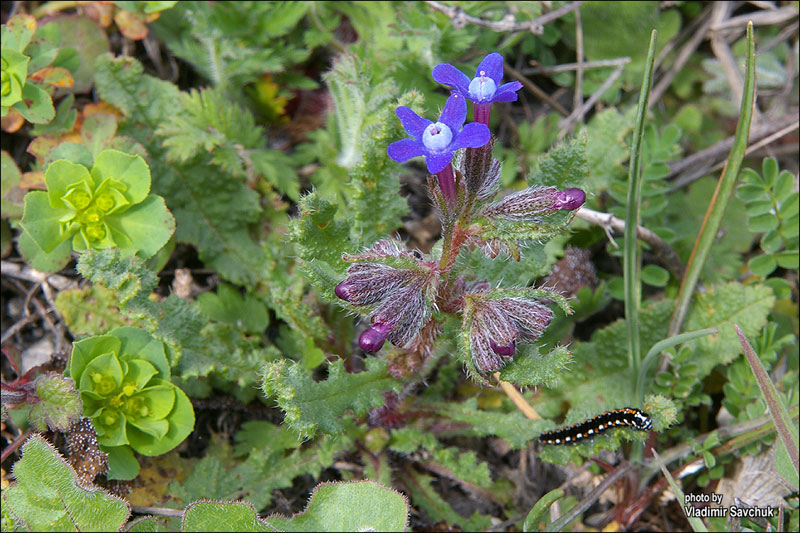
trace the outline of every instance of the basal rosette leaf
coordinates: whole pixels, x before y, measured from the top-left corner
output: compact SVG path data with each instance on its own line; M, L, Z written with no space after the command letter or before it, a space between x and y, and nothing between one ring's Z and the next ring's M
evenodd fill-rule
M117 531L121 529L130 514L130 507L125 501L109 495L95 486L86 486L81 483L75 472L42 436L35 435L22 446L22 457L13 467L16 482L2 492L3 509L8 508L14 517L30 531Z

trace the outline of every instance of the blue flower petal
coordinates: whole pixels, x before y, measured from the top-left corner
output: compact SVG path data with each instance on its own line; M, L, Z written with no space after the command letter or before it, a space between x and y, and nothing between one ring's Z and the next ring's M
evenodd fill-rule
M459 134L455 140L451 144L449 149L454 151L458 149L467 147L476 148L483 146L490 140L491 134L488 127L484 124L474 122L464 126L463 130Z
M466 119L467 112L466 99L463 95L453 93L448 99L442 112L440 121L448 126L454 134L460 130Z
M518 97L517 93L523 86L521 82L517 81L513 81L502 85L495 94L493 101L507 102L516 101Z
M426 151L421 141L410 139L404 139L391 143L387 148L387 152L390 158L397 162L404 162L414 157L425 155Z
M415 138L419 139L422 135L427 127L432 123L431 121L421 117L408 107L404 106L399 106L396 110L396 114L400 120L406 132Z
M464 95L468 95L468 87L470 80L466 75L452 65L445 63L435 66L432 73L432 75L434 80L441 84L448 85L458 90Z
M476 70L475 77L479 77L481 71L484 71L486 76L490 78L499 86L503 73L503 58L501 54L495 52L486 56L481 62Z
M452 151L438 154L430 154L426 155L426 162L428 171L432 174L435 174L443 170L452 160Z

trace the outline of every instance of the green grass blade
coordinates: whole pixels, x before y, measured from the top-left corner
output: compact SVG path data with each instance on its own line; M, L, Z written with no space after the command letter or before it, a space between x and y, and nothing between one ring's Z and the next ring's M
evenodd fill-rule
M740 113L733 146L708 208L686 270L686 274L682 282L676 302L676 306L667 335L672 336L679 332L688 311L689 305L702 269L715 239L743 160L748 141L755 98L755 64L753 26L751 21L747 27L747 47L746 70Z
M700 518L690 516L686 511L686 507L687 507L684 494L675 481L661 460L657 452L653 449L654 458L658 463L664 475L671 487L673 492L680 503L681 507L694 532L707 532L708 530Z
M642 184L641 171L642 142L649 97L651 89L655 55L655 47L657 31L652 30L645 70L641 87L631 149L627 198L626 224L624 238L624 288L625 310L628 334L628 348L629 366L634 376L638 375L641 356L639 329L639 313L641 301L641 278L640 250L637 238L637 230L640 219L641 191Z
M794 428L791 417L780 398L779 394L758 357L738 325L734 326L751 368L755 376L762 395L768 407L770 415L774 421L777 432L789 455L796 475L800 469L800 462L798 450L799 442L798 432Z
M717 333L717 329L713 328L708 328L684 333L667 338L654 344L646 356L642 364L641 369L637 378L637 396L639 404L641 406L644 398L644 384L647 372L652 363L661 352L673 346L711 334Z

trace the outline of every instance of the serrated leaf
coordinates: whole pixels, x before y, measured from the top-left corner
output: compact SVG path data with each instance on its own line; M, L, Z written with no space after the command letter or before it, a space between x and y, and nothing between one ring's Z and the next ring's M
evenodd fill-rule
M772 290L768 287L756 285L748 286L733 282L724 285L716 286L704 294L697 294L688 315L684 329L688 331L693 331L712 327L718 329L718 334L686 343L695 349L692 359L698 366L697 379L704 379L717 364L727 364L742 352L733 324L738 323L747 337L755 337L764 325L775 300Z
M501 370L500 376L502 380L521 386L535 386L555 379L571 361L572 355L566 347L558 347L548 354L540 356L538 347L532 345L520 346L512 361Z
M41 436L34 435L22 446L22 458L14 464L13 471L17 481L2 493L3 507L8 506L11 513L31 531L115 531L121 529L130 514L130 507L125 501L109 495L97 487L81 485L75 472Z
M407 528L408 501L402 494L371 481L360 481L347 483L321 483L315 488L305 511L289 519L275 516L267 518L264 522L280 531L403 531Z
M546 155L538 160L534 169L527 178L528 186L550 186L562 189L571 187L584 188L586 180L589 174L589 167L587 159L587 136L579 136L570 141L559 144L549 150Z
M270 504L274 490L291 487L295 478L302 475L318 478L323 470L330 467L338 455L353 448L352 440L346 436L334 438L322 438L302 447L286 446L288 440L298 438L289 428L280 427L278 431L278 443L270 443L249 450L248 457L242 462L233 460L228 444L213 442L207 456L197 463L189 477L181 483L170 484L170 493L187 503L202 498L226 499L245 498L260 509Z
M299 218L293 220L291 226L291 238L297 245L300 257L306 261L317 260L324 261L338 272L343 272L346 266L341 257L343 253L351 249L349 238L350 226L343 220L336 220L335 215L338 207L319 196L315 191L302 197L298 205Z
M37 431L44 431L48 428L54 431L66 431L71 423L81 418L82 406L80 394L75 388L73 380L55 372L50 372L37 377L34 383L36 395L40 401L32 406L28 419Z
M494 410L482 410L478 408L477 399L471 398L458 404L452 403L435 403L434 406L441 415L455 422L467 423L472 426L470 433L480 436L497 436L504 439L515 449L523 449L551 424L543 420L532 420L525 417L521 412L517 411L506 413Z
M143 123L154 129L164 117L171 116L179 108L178 89L170 83L143 74L142 64L131 57L122 56L115 58L108 54L103 54L96 59L94 81L100 98L122 111L124 115L135 122ZM140 98L144 93L148 98Z
M374 358L367 358L366 363L367 370L356 374L346 373L341 358L328 366L328 379L320 382L314 382L307 370L299 363L282 360L271 363L265 367L262 373L262 389L267 396L275 396L278 404L286 413L284 422L301 435L310 438L318 429L328 434L340 434L344 429L342 414L351 409L357 416L365 413L371 408L383 405L385 399L381 393L388 390L399 391L402 384L387 375L387 362Z

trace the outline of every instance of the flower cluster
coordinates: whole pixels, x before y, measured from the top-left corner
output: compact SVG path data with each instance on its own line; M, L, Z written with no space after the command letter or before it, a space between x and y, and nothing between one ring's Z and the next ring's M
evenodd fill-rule
M468 331L471 355L473 363L479 371L486 373L498 370L515 354L517 341L531 341L538 338L551 321L553 313L548 307L532 298L514 297L491 298L488 291L483 290L465 295L465 325Z
M434 273L429 264L419 261L409 252L401 248L401 244L394 240L384 239L362 254L345 256L347 260L363 260L348 267L348 277L336 286L335 293L339 298L357 307L370 308L369 316L370 326L360 335L359 345L366 352L371 353L379 351L387 339L395 345L401 347L406 346L415 338L426 321L430 307L430 293L434 279ZM380 261L393 262L401 259L409 268L395 267Z
M515 101L522 85L517 81L502 84L503 60L499 53L491 53L481 61L472 80L449 64L436 65L432 73L435 80L452 88L438 121L432 121L419 116L408 107L398 106L396 113L409 137L392 143L386 148L390 158L401 163L417 156L425 157L427 169L436 179L429 178L432 200L442 222L443 246L427 258L415 256L398 241L386 238L361 254L342 256L350 263L346 277L333 291L348 309L368 317L369 325L360 335L359 344L365 352L377 352L388 340L397 347L390 359L404 361L411 350L424 357L430 353L446 314L462 315L462 352L467 355L467 366L479 375L499 370L517 353L517 344L538 339L552 319L553 313L546 305L547 300L558 303L567 313L569 308L562 296L549 291L530 289L495 289L485 280L467 281L453 270L461 247L477 246L493 258L492 250L518 250L517 239L539 238L545 233L536 230L546 225L542 219L559 211L575 211L587 198L581 189L537 186L527 188L492 203L500 182L500 164L492 155L494 140L488 128L492 104ZM467 123L467 100L472 101L475 122ZM561 230L566 222L562 222L547 227L547 231Z
M170 367L162 344L143 330L131 327L119 327L104 335L91 337L75 342L69 370L83 401L84 415L92 419L97 432L98 442L111 457L130 455L129 448L148 456L160 455L174 448L186 438L194 427L194 412L190 401L184 392L170 381ZM116 472L114 478L123 479L121 472Z
M149 194L151 181L149 169L143 158L107 148L98 154L91 171L85 165L61 159L48 165L45 175L47 191L32 191L25 196L25 206L21 223L25 238L29 238L44 254L51 254L64 245L76 251L117 247L129 255L137 254L145 258L151 257L168 241L175 229L175 221L161 197Z

